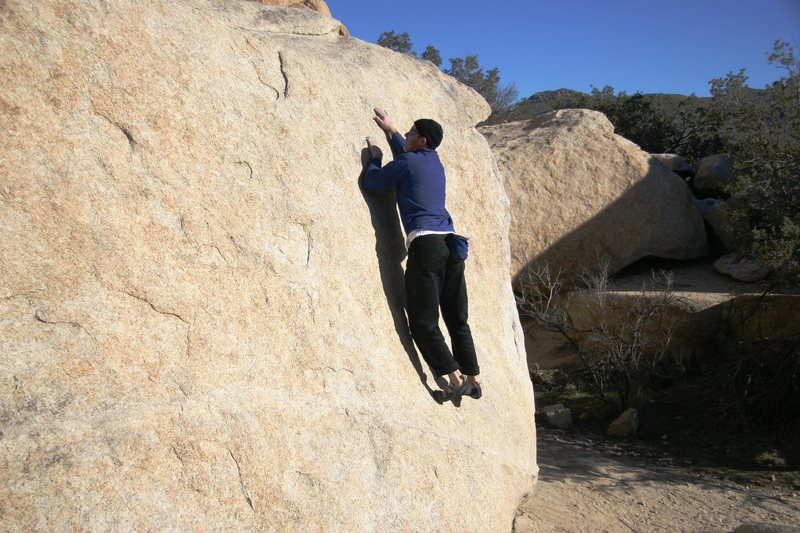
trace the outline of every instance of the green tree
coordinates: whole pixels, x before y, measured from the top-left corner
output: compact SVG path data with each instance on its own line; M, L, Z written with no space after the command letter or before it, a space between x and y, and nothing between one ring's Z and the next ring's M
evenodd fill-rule
M377 40L377 44L398 52L416 56L409 34L405 32L398 34L393 31L388 31L381 34Z
M499 71L496 67L486 71L480 66L478 55L468 55L463 58L449 58L451 67L444 72L474 89L485 98L492 108L493 112L503 111L509 108L517 98L517 91L514 83L501 87Z
M711 93L722 124L721 133L726 149L734 155L737 179L730 189L735 216L748 223L751 230L745 245L754 255L776 270L779 275L795 281L800 280L800 61L796 49L784 41L776 40L768 62L784 69L786 75L762 90L755 90L747 86L747 77L744 70L710 81Z
M503 86L500 83L499 69L495 68L484 71L479 62L477 55L468 55L463 58L450 58L451 67L443 71L459 81L471 87L484 97L490 105L494 113L506 111L511 108L518 96L517 89L513 83ZM392 31L382 32L376 43L392 50L417 57L410 37L407 32L399 33ZM440 51L432 45L428 45L419 57L434 63L437 67L441 67L442 61Z
M438 67L440 67L442 63L442 59L439 50L432 45L428 45L421 55L420 57L431 62Z

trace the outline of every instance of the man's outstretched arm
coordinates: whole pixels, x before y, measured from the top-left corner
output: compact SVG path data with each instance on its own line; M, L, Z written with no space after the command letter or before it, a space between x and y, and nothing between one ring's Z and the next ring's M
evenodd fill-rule
M380 128L385 132L388 137L390 137L399 131L394 124L393 120L386 111L380 108L374 108L375 117L372 118Z
M374 109L375 117L372 118L376 123L384 132L388 138L393 155L393 158L396 159L404 153L405 138L400 134L393 121L393 120L385 110L376 107Z
M396 160L382 167L382 151L376 146L373 138L368 137L367 142L370 152L370 158L364 176L364 186L368 189L387 189L395 185L407 174L408 170L407 161L405 157Z

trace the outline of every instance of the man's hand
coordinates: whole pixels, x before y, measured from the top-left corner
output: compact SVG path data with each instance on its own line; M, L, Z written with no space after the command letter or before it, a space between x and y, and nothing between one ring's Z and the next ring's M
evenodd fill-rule
M374 159L382 159L382 151L376 144L374 138L370 137L366 137L366 142L369 149L371 158Z
M376 116L372 118L376 123L387 135L391 136L398 131L394 124L393 120L385 110L375 107L374 112Z

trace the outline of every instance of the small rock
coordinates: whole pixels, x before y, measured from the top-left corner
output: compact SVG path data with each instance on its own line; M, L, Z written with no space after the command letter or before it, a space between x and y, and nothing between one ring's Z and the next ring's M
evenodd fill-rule
M553 405L542 408L537 419L549 426L561 429L569 429L572 425L571 410L560 404Z
M639 414L637 409L633 408L629 408L610 424L606 432L608 437L625 438L629 436L634 435L638 432L639 420Z
M676 154L662 153L660 154L651 154L651 157L657 160L673 172L684 178L691 176L693 174L694 170L685 158Z
M750 282L755 282L763 280L770 273L770 269L750 258L736 254L728 254L716 260L713 264L714 268L719 272L741 281Z

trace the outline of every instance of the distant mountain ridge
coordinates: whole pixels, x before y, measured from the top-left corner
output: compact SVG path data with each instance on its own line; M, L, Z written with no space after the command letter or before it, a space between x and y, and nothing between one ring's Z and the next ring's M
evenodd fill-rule
M710 97L664 93L614 93L614 88L606 87L589 93L564 88L538 92L518 102L506 111L493 113L483 125L492 125L533 119L541 114L563 109L587 109L601 112L610 120L616 133L634 142L649 153L679 153L692 162L721 150L719 113L713 112L714 100Z
M526 98L520 100L507 111L493 114L486 122L486 124L494 124L512 121L525 120L544 113L559 109L572 108L585 108L594 109L593 99L597 98L588 93L568 88L561 88L552 90L539 91ZM695 95L686 95L671 93L634 93L627 95L639 94L649 100L655 111L669 114L680 104L688 99L693 99L704 104L711 101L711 97L699 97Z

